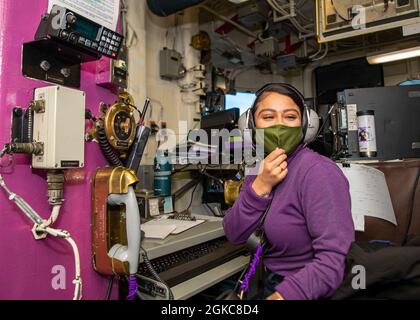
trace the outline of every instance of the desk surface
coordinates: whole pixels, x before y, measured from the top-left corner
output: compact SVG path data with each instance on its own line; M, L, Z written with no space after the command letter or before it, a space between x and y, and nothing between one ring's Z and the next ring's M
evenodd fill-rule
M221 237L225 235L222 224L223 219L208 216L193 215L200 219L205 219L205 222L181 233L177 235L169 235L165 240L148 239L146 238L142 240L142 246L147 252L149 259L153 259L187 248Z

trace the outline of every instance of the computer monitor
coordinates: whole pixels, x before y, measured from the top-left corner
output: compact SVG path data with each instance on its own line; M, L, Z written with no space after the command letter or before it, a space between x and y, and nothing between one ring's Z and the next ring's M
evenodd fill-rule
M399 84L399 86L405 86L420 85L420 80L408 80L406 81L405 81Z
M240 112L240 116L241 115L249 109L253 104L256 98L255 93L249 92L237 92L235 95L231 94L227 94L225 97L225 108L226 110L234 108L239 108Z

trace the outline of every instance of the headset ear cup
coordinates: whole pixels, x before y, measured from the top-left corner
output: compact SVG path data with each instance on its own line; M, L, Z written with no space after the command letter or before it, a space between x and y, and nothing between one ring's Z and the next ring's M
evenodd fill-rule
M308 126L308 111L306 106L305 106L303 111L302 122L302 129L304 137L305 137L307 132Z
M249 109L249 113L248 118L249 119L248 124L248 129L254 129L255 127L254 117L252 111L252 109Z
M308 108L308 112L306 114L310 113L309 114L310 119L307 119L306 129L304 132L304 144L308 144L312 142L317 138L319 131L320 124L319 121L319 117L317 113L313 110Z
M252 111L252 108L251 108L247 110L240 118L244 117L243 122L244 126L243 129L254 129L255 127ZM242 128L241 130L243 131Z
M254 129L255 128L253 116L252 112L252 108L251 108L241 115L238 122L238 127L242 134L242 137L244 141L244 145L250 143L253 153L255 150L255 146L253 140L252 133L252 129Z
M238 121L238 129L243 133L248 127L248 111L244 113L243 113L240 117Z

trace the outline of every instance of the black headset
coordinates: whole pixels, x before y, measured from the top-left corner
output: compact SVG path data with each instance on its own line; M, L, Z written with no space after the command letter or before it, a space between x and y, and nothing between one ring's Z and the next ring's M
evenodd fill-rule
M252 107L245 112L239 119L239 128L243 133L245 129L254 129L255 127L254 117L253 113L257 103L264 92L269 92L271 91L280 93L281 89L288 91L296 96L299 100L300 104L303 108L302 113L302 128L304 136L303 143L308 144L315 140L318 134L319 126L319 117L317 113L312 109L307 106L305 99L301 92L293 86L289 84L283 83L269 83L260 88L256 93L256 98Z

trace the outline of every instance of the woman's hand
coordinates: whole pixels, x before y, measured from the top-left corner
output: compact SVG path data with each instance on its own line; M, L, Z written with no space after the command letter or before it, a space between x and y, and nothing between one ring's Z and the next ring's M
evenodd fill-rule
M285 300L282 295L278 292L277 291L275 292L271 295L266 298L266 300Z
M264 159L262 169L257 177L253 182L252 187L258 195L262 196L270 194L273 188L282 181L284 180L288 173L286 160L287 156L283 149L276 149Z

